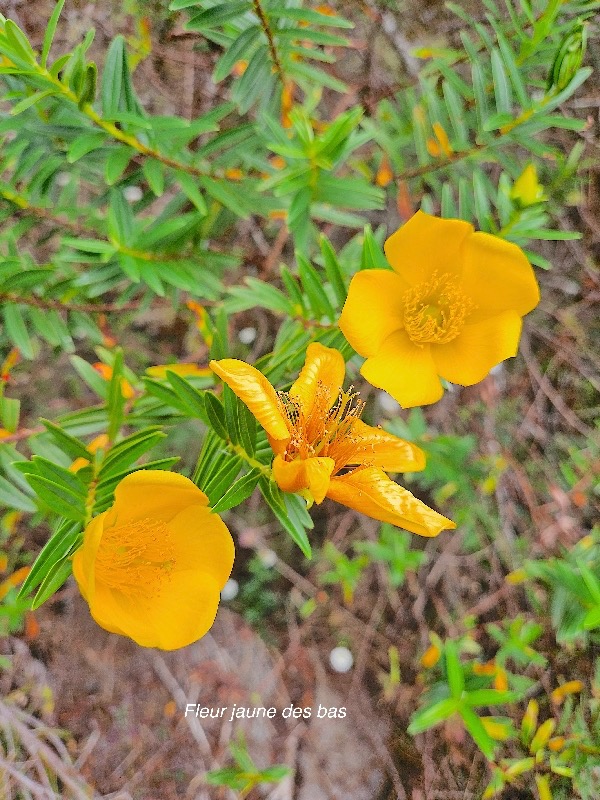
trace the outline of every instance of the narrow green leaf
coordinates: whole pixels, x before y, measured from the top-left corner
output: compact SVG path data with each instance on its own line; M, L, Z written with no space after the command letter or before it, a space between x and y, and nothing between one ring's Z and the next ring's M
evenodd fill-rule
M65 0L58 0L49 20L44 37L41 58L41 64L42 68L46 67L51 46L53 41L59 18L65 2Z
M260 471L255 468L234 482L225 493L212 507L213 513L222 513L240 504L252 494L258 482Z
M7 336L20 351L25 358L30 359L34 359L34 352L32 343L23 318L23 314L20 306L12 303L6 303L3 309L3 313Z

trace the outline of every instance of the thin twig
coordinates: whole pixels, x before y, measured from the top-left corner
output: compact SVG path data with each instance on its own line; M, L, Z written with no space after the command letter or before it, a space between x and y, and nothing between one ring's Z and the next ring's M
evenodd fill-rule
M261 4L261 0L253 0L253 5L255 12L260 20L261 26L267 38L272 61L275 69L282 84L285 84L285 78L284 73L274 40L273 34L268 21L267 17Z

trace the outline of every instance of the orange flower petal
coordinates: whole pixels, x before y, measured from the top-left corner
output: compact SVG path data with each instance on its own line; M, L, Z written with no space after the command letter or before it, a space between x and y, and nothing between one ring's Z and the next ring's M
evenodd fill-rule
M463 386L469 386L479 382L488 374L491 368L508 358L516 356L522 325L521 317L515 311L508 311L498 316L465 326L457 338L448 343L432 346L431 350L434 362L440 375L447 380Z
M419 346L413 343L404 331L397 331L386 339L376 355L368 358L361 368L361 374L374 386L385 390L405 408L433 403L441 398L443 391L432 355L432 348L428 345Z
M366 357L375 355L385 340L395 331L403 327L404 294L409 287L397 274L388 270L376 269L368 269L359 272L352 278L347 299L344 305L338 324L347 340L357 352Z
M389 237L385 243L385 254L394 269L410 286L429 281L434 272L460 275L462 268L462 250L467 240L473 232L473 226L463 220L437 218L418 210L401 228Z
M486 233L478 232L468 238L464 247L464 267L462 277L462 288L475 304L475 308L468 315L467 322L472 323L493 317L503 312L512 310L523 316L528 313L539 303L540 297L539 287L532 267L522 250L516 245Z
M224 359L219 361L211 361L209 366L232 390L245 404L272 439L281 440L289 438L289 431L284 418L279 409L276 391L264 375L250 365L235 359Z
M357 418L352 427L352 436L357 439L358 443L354 449L356 457L353 456L349 463L379 467L385 471L398 472L410 472L419 471L425 468L426 459L423 451L412 443L395 436L380 428L372 427Z
M330 393L329 400L329 407L331 407L338 397L341 390L345 374L345 363L341 353L337 350L326 347L319 343L313 343L308 346L304 365L297 379L292 385L289 392L290 396L300 402L305 415L309 415L313 407L317 390L319 384L328 387Z
M320 504L326 495L330 484L330 477L335 465L334 459L324 457L316 457L286 461L279 455L274 458L272 469L274 479L282 491L296 493L303 491L308 491L316 503Z
M420 535L430 537L437 536L442 530L456 528L455 523L441 515L416 498L408 491L393 481L380 469L376 467L358 469L346 475L331 479L327 497L378 520L383 521Z

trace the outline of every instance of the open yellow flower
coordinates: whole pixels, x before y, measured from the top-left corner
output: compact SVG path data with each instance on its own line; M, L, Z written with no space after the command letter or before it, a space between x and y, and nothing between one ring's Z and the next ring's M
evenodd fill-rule
M288 392L277 392L266 378L254 367L235 359L212 361L210 366L245 404L266 431L275 456L272 468L274 480L283 491L301 494L310 502L322 503L325 496L370 516L424 536L435 536L445 529L454 528L455 524L427 506L389 478L384 471L403 472L422 470L425 465L425 456L419 448L380 429L365 424L360 418L364 405L353 392L341 389L346 368L343 357L337 350L313 342L308 348L304 367Z
M444 393L439 377L465 387L482 380L495 365L517 353L523 317L539 303L539 289L531 264L518 246L487 233L475 232L470 224L461 220L436 218L419 211L385 242L385 253L394 271L375 269L362 270L353 277L339 323L346 338L358 353L367 358L360 372L371 384L389 392L404 408L437 402Z
M230 574L234 559L234 547L231 535L219 516L209 510L207 497L193 482L181 475L160 470L140 470L125 477L116 487L114 502L110 509L94 518L86 528L82 545L73 555L73 572L83 596L88 603L92 617L106 630L129 637L142 646L171 650L185 646L202 637L211 627L215 619L221 591Z

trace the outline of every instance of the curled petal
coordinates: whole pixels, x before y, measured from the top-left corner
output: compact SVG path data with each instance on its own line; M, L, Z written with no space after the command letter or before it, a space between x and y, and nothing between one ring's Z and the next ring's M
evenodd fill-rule
M417 446L412 443L391 434L380 428L372 427L357 419L352 426L352 437L357 440L353 456L348 463L352 464L378 467L385 471L396 472L413 472L423 470L426 462L425 453Z
M455 219L444 219L431 216L418 210L402 227L385 241L385 253L395 272L411 285L429 281L435 272L459 276L462 270L463 260L462 250L466 241L473 233L473 227L466 221Z
M467 322L472 323L481 321L508 311L513 311L523 316L531 311L539 303L540 297L539 287L532 267L524 253L517 245L483 232L477 232L467 239L464 249L464 267L462 277L462 285L465 292L473 301L475 306L467 318Z
M276 440L283 440L289 438L289 432L285 419L280 411L276 391L266 377L255 368L239 360L233 359L224 359L219 361L212 360L209 366L232 390L245 404L270 437Z
M385 340L395 331L403 327L404 294L410 287L400 276L391 271L383 269L367 269L355 274L351 281L347 298L338 325L348 341L357 352L366 357L375 355Z
M447 380L462 386L469 386L479 382L488 374L492 367L517 353L522 324L522 320L516 312L508 311L498 316L465 326L458 337L451 342L432 348L433 359L440 375Z
M334 459L326 457L316 457L286 461L279 454L274 460L272 469L274 478L280 489L285 492L299 493L307 490L317 504L321 503L326 495L330 484L330 477L335 465Z
M398 401L403 408L434 403L441 398L443 391L432 355L432 348L429 344L417 345L411 341L405 331L397 331L386 340L376 355L367 359L361 369L361 373L373 386L383 389Z
M326 347L319 343L311 343L307 349L305 363L297 379L292 385L289 393L291 397L300 402L304 413L307 417L312 410L319 384L326 387L329 391L329 408L335 402L341 390L345 372L345 363L341 353L337 350Z
M411 532L428 537L437 536L442 530L456 528L455 524L426 505L415 497L407 490L395 483L380 469L375 466L362 469L358 469L346 475L332 479L327 494L329 498L378 520L390 523Z

